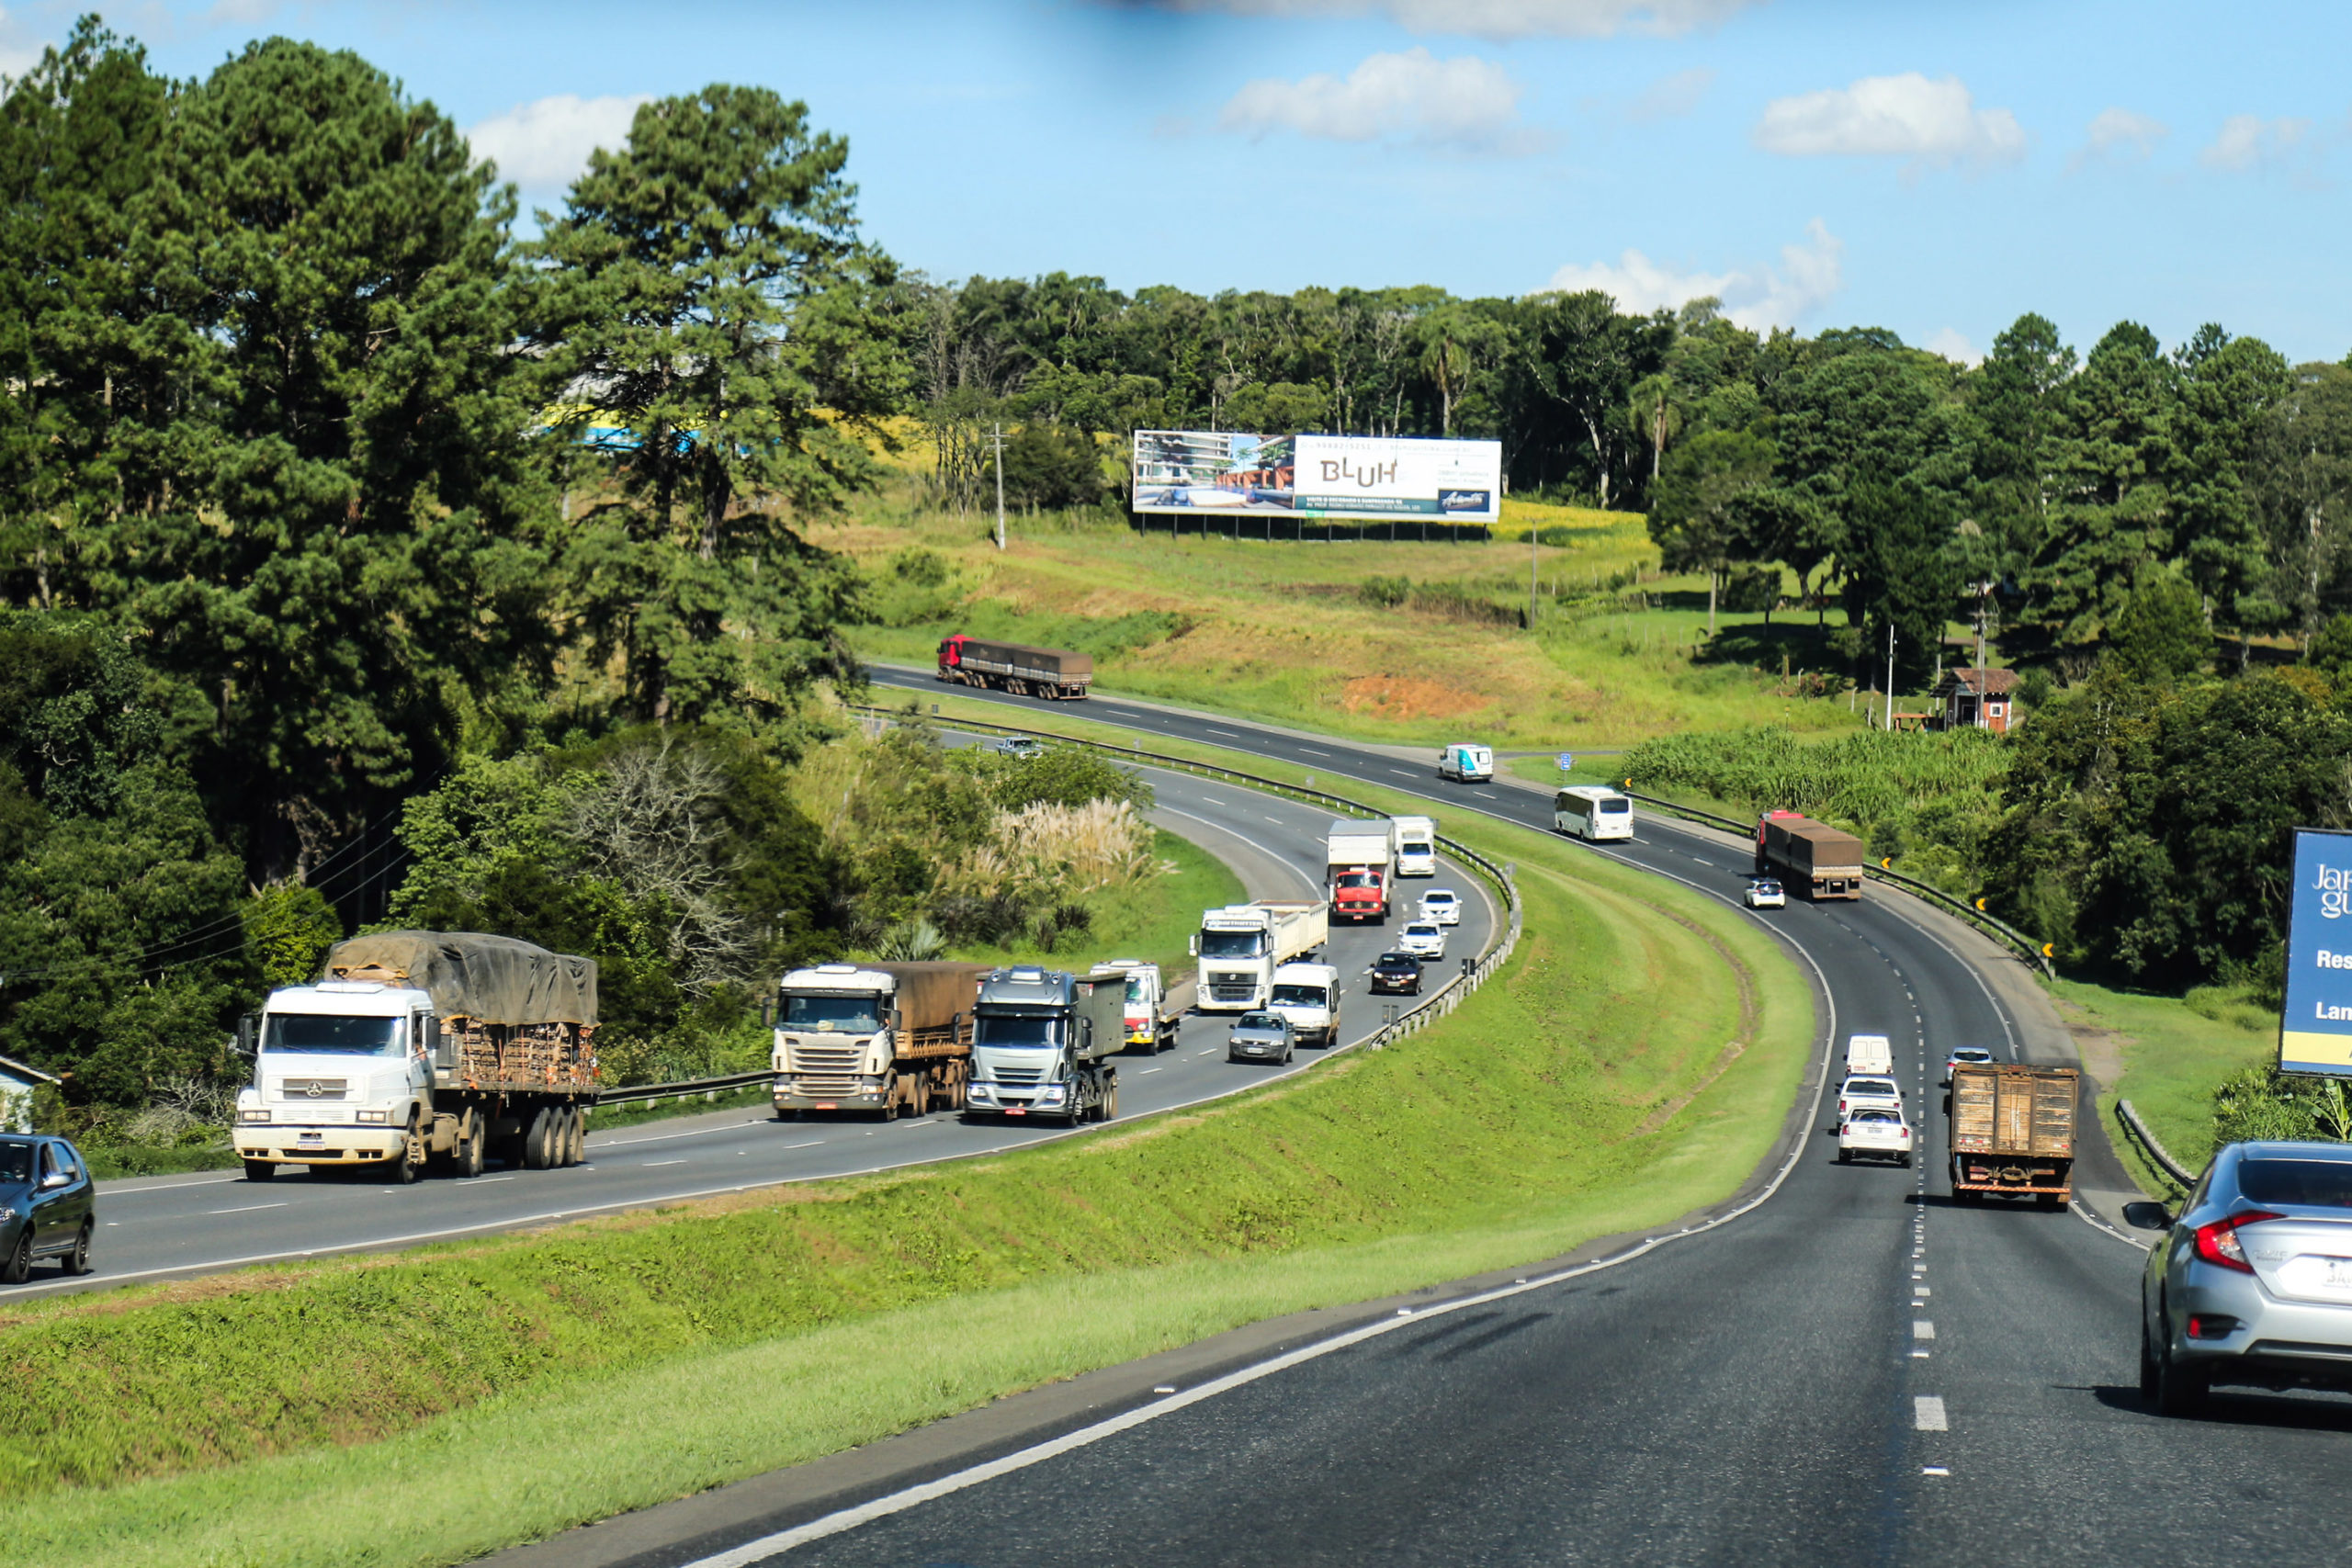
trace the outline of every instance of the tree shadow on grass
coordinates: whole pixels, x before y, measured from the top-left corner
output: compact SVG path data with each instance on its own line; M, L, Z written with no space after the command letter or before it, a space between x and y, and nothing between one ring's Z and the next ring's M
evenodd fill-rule
M1791 672L1844 676L1851 673L1851 661L1835 648L1830 630L1815 626L1806 611L1781 612L1804 619L1723 626L1696 656L1699 663L1758 668L1776 674L1785 658Z

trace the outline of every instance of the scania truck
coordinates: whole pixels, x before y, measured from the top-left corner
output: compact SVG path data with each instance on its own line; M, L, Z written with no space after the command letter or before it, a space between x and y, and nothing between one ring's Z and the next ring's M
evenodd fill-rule
M596 965L500 935L402 931L351 939L332 947L317 982L272 991L254 1030L254 1082L239 1093L234 1140L248 1180L269 1180L282 1165L386 1168L390 1179L413 1183L435 1158L458 1177L478 1177L491 1156L528 1169L573 1165L583 1157L587 1113L595 1098Z
M967 1110L970 1116L1050 1117L1072 1128L1089 1120L1110 1121L1117 1112L1117 1070L1106 1059L1125 1049L1125 976L1078 976L1033 965L994 970L980 981L974 1007L975 1027Z
M863 1111L887 1120L962 1108L970 1055L970 1016L979 978L990 966L974 963L926 962L825 964L787 973L780 980L774 1041L774 1106L778 1121L812 1113Z
M1264 1007L1277 967L1321 950L1329 941L1329 907L1321 901L1260 900L1253 903L1205 910L1191 948L1201 961L1194 1006L1201 1012L1239 1012Z

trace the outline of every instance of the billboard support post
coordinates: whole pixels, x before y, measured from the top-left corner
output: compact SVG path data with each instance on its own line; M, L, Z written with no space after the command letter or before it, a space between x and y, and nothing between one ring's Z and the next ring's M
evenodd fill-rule
M2278 1067L2282 1072L2352 1077L2352 832L2300 828L2294 830L2285 981L2283 995Z

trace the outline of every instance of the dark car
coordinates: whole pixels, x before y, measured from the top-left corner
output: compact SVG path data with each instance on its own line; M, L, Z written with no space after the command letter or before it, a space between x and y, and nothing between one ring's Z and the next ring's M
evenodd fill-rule
M62 1138L20 1134L0 1134L0 1283L23 1283L36 1259L55 1258L66 1275L88 1274L95 1220L94 1188L85 1162L71 1144Z
M1371 991L1378 993L1419 995L1421 987L1421 959L1410 953L1390 952L1380 954L1369 970Z

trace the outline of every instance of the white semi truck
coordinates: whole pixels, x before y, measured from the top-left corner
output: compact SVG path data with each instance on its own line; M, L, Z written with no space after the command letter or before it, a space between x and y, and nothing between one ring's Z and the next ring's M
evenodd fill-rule
M271 992L254 1030L254 1079L239 1093L234 1143L249 1179L270 1180L281 1165L387 1167L390 1179L413 1183L436 1156L458 1177L478 1176L490 1156L534 1169L577 1164L583 1156L586 1116L595 1099L596 965L499 935L406 931L351 939L332 948L319 981Z
M1321 950L1329 942L1329 907L1322 901L1261 900L1206 910L1191 947L1201 962L1194 1007L1202 1012L1238 1012L1264 1007L1276 968Z
M1398 876L1434 876L1437 873L1437 821L1429 816L1400 816L1390 818L1396 860L1396 870Z
M1106 1059L1125 1049L1125 976L1080 976L1035 966L994 970L980 980L974 1006L975 1027L967 1114L1023 1118L1035 1115L1055 1118L1073 1128L1089 1120L1110 1122L1117 1113L1117 1070Z
M977 963L925 962L825 964L787 973L780 980L774 1041L774 1105L778 1121L817 1112L867 1111L885 1119L962 1108L970 1054L970 1015L978 982L990 966Z

